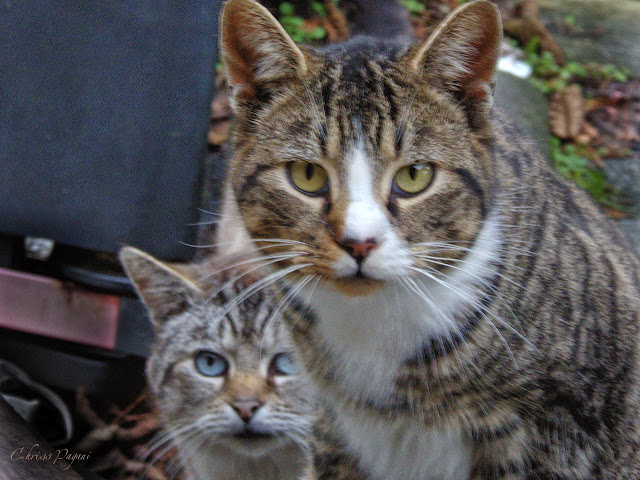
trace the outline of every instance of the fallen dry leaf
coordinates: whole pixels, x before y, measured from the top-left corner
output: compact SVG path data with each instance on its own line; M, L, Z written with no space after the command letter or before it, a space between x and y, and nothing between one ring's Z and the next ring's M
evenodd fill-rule
M609 207L605 206L602 206L602 208L607 215L608 216L613 219L618 219L616 220L624 219L629 217L629 213Z
M89 401L84 392L84 388L80 385L76 390L76 399L75 409L79 416L88 423L91 427L98 428L104 427L107 423L101 418L98 415L92 408Z
M229 119L233 114L230 102L229 90L224 71L221 71L216 78L216 93L211 103L211 114L210 116L212 120Z
M219 146L226 142L229 136L231 124L230 120L222 120L214 123L209 130L207 136L208 145Z
M176 470L169 466L175 465L176 452L173 448L165 452L149 450L155 436L160 430L159 418L149 403L148 393L144 392L123 410L112 404L104 416L100 416L92 407L89 400L79 388L76 394L76 409L80 415L92 428L73 448L78 451L93 451L92 460L85 466L106 478L114 480L124 480L128 478L134 478L138 480L168 480L167 472L171 471L170 477L175 479Z
M580 86L576 84L572 84L563 90L552 95L550 99L549 110L549 115L551 130L554 135L562 139L566 140L575 138L581 131L583 127L584 117L584 102Z
M553 55L555 62L559 65L565 65L566 61L564 53L551 34L543 24L539 17L539 6L535 0L525 0L516 6L515 17L505 19L503 24L505 33L519 41L521 45L528 45L534 37L538 37L540 42L540 50L549 52Z
M344 41L348 38L350 34L346 17L342 11L334 4L332 0L325 0L324 4L327 15L322 18L322 25L327 32L328 41L332 43Z

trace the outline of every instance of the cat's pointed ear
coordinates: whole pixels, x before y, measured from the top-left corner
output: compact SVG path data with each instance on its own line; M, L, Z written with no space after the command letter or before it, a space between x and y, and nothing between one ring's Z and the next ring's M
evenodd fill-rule
M153 321L156 326L160 325L163 321L182 312L189 306L191 301L202 296L202 291L190 277L190 266L173 266L160 261L148 254L132 247L125 247L120 250L119 257L125 271L134 285L139 296L147 308Z
M412 71L452 93L468 108L473 120L473 115L487 115L487 107L491 105L498 60L502 42L502 25L499 10L494 4L486 0L477 0L463 5L452 12L424 43L410 51L409 67Z
M228 0L224 7L220 27L222 56L235 105L242 102L267 98L286 82L301 77L307 71L307 63L304 54L269 11L254 0Z

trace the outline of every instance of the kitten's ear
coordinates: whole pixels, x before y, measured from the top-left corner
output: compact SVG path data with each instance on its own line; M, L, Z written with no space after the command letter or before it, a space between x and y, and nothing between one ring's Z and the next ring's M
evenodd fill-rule
M189 266L172 266L156 259L150 255L132 247L125 247L120 250L119 257L124 269L134 285L139 296L146 306L155 325L159 325L165 320L182 312L190 305L190 301L201 296L203 292L189 276L190 272Z
M221 22L221 52L235 105L244 100L260 99L268 96L279 88L286 82L304 75L307 69L306 59L303 53L268 10L253 0L228 0L224 7Z
M471 120L476 121L474 115L486 115L491 104L498 60L502 42L502 25L499 10L494 4L486 0L477 0L463 5L452 12L424 43L410 52L409 67L414 72L452 93L459 99L468 110Z

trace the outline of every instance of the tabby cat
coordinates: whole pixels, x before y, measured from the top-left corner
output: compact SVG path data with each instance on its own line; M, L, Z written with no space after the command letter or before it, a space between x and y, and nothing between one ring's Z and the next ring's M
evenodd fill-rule
M236 119L226 202L234 205L240 217L235 219L275 269L272 277L286 306L284 319L325 413L316 430L314 469L308 478L396 480L528 479L533 480L640 479L640 404L639 361L640 263L620 234L583 192L559 178L511 125L491 105L502 30L498 9L491 2L479 0L459 6L424 42L412 45L362 36L318 50L296 45L268 12L253 0L228 0L221 23L221 47L232 90Z
M147 377L166 433L153 447L159 454L176 445L184 465L187 480L297 480L309 461L308 448L312 412L308 396L291 357L289 340L281 321L270 288L252 294L246 287L259 280L249 262L236 260L241 266L228 269L229 261L218 257L199 265L167 265L134 248L126 247L120 253L121 261L146 305L156 328L157 339L147 364ZM228 300L243 295L243 300L232 304Z

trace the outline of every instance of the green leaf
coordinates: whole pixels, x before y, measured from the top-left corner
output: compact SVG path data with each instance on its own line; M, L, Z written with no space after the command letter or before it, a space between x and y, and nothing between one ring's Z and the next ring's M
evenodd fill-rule
M411 13L415 15L419 15L423 13L426 9L425 5L421 2L417 0L401 0L401 4Z
M320 40L324 39L327 35L327 34L326 30L322 27L318 26L311 31L309 35L312 40Z
M279 9L280 13L284 16L291 16L293 15L295 11L294 7L291 3L287 2L284 2L280 4Z
M540 45L540 40L538 36L534 36L530 41L524 48L524 52L529 55L531 54L535 54L538 52Z
M323 17L326 16L326 9L324 4L320 2L315 1L311 3L311 5L312 9L319 15Z
M620 203L620 193L607 180L604 172L599 169L594 167L588 159L580 155L575 145L571 144L563 145L560 139L552 136L550 139L551 155L551 164L558 173L567 179L572 181L582 189L586 191L598 202L604 205L621 210L625 209Z

